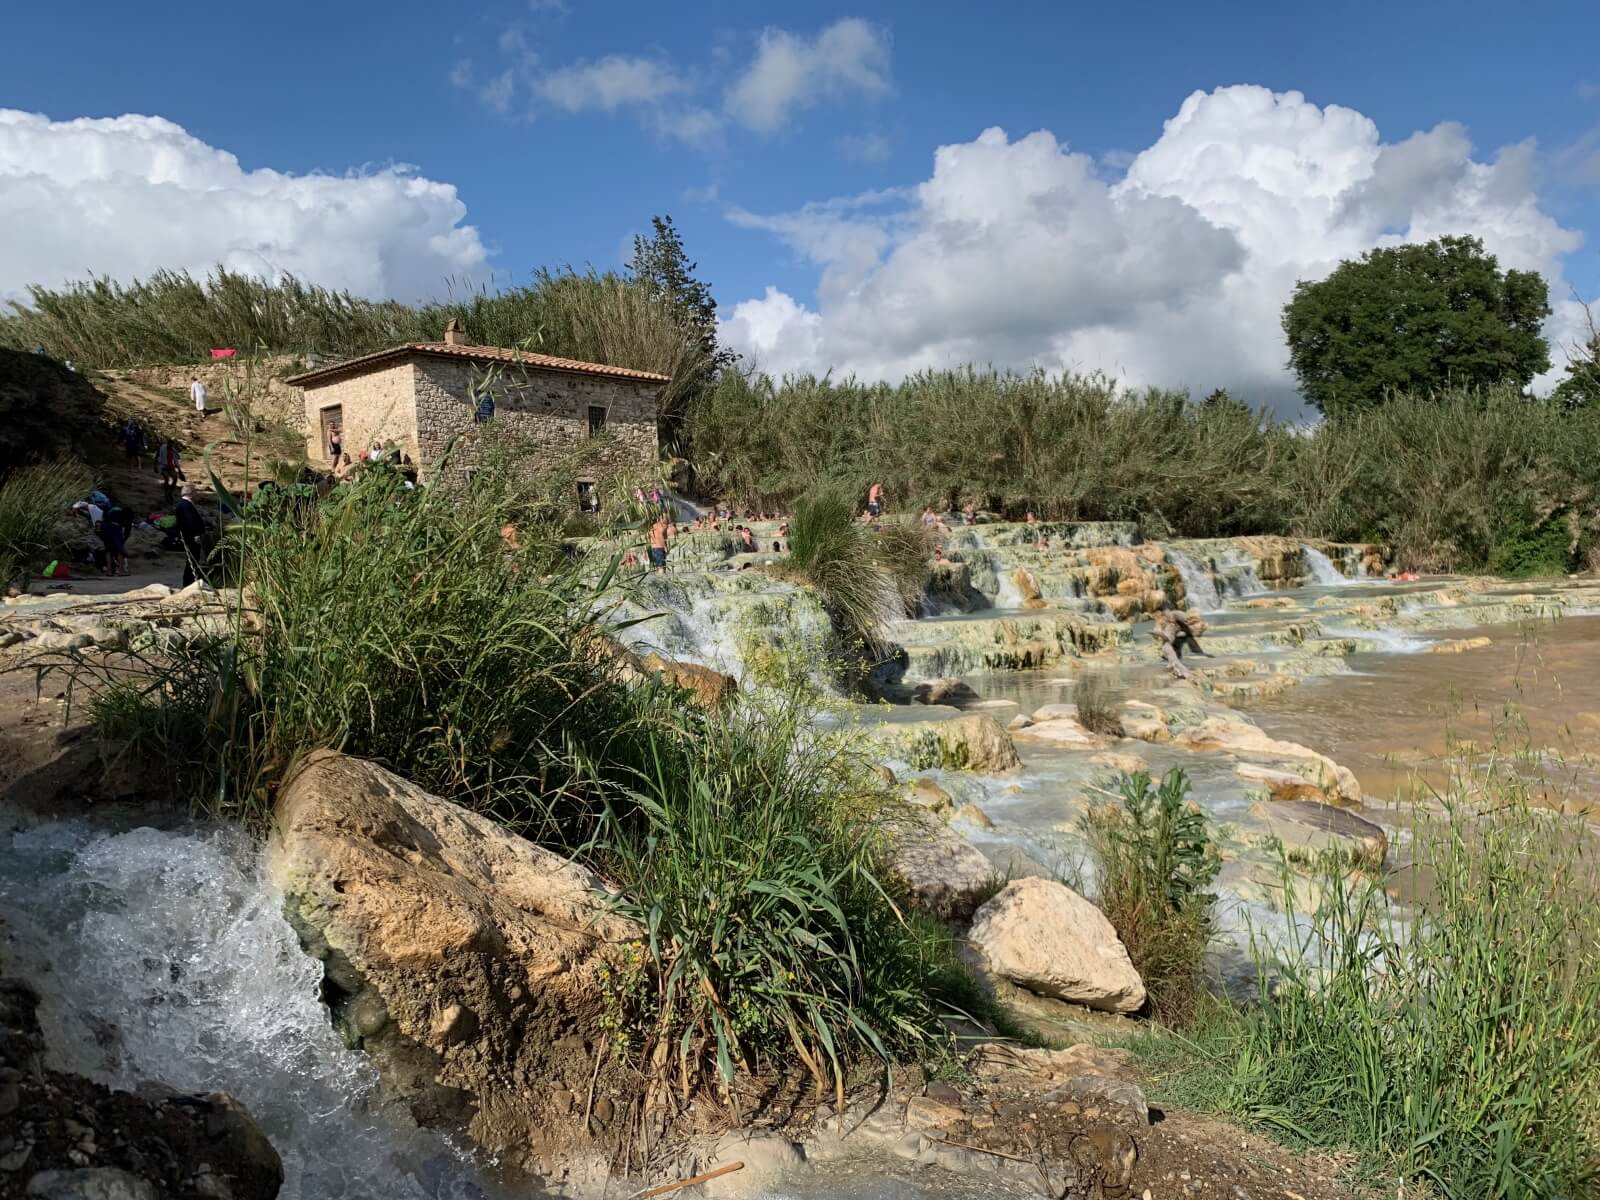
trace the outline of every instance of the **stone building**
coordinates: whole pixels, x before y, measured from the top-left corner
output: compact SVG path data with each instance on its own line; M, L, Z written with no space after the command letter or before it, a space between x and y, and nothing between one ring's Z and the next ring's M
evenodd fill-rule
M375 443L392 442L416 463L422 480L469 479L489 431L526 458L529 470L569 460L583 443L605 434L579 479L579 503L597 504L602 487L616 476L640 476L653 471L658 463L657 396L668 377L655 373L567 359L520 350L467 344L456 321L449 322L443 343L410 343L308 371L288 380L303 396L308 461L328 465L330 433L339 429L345 452L357 459Z

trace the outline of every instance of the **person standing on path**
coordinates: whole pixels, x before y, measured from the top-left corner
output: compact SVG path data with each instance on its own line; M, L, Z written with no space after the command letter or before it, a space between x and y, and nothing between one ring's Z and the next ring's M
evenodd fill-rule
M883 496L884 490L881 482L873 482L869 488L867 499L867 511L874 520L881 515L883 507Z
M156 470L162 481L164 499L167 504L172 504L178 492L178 487L182 479L181 457L176 443L169 439L161 443L156 453Z
M674 530L671 522L664 512L658 515L650 530L650 546L648 551L650 566L656 573L665 574L666 570L668 541L673 536Z
M197 413L202 417L206 415L207 409L207 393L205 384L195 375L191 381L189 392Z
M182 585L186 587L198 578L203 578L207 552L206 548L207 526L193 499L193 488L186 484L174 512L186 559Z

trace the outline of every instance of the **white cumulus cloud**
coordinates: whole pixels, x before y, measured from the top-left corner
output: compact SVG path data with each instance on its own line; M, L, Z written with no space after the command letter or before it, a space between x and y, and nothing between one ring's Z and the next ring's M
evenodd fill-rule
M58 284L93 272L126 281L162 268L185 268L200 274L217 264L270 278L284 273L367 296L414 299L439 293L446 276L482 271L488 255L454 187L397 165L347 174L292 175L265 168L245 170L234 155L206 144L167 119L136 115L55 122L42 115L0 108L0 297L17 297L29 283Z
M1129 157L1121 179L1043 130L1014 140L998 129L936 151L932 176L910 190L818 204L774 217L731 211L734 222L772 230L820 270L814 308L776 289L732 307L723 324L728 341L774 371L831 369L889 379L922 367L977 361L1009 366L1107 370L1134 384L1184 385L1198 391L1220 386L1285 409L1296 405L1278 318L1296 280L1318 278L1367 248L1452 234L1476 234L1506 267L1540 270L1551 283L1551 345L1561 345L1578 318L1561 265L1582 239L1542 211L1530 177L1531 146L1512 146L1480 161L1461 126L1450 123L1386 144L1371 120L1347 107L1313 105L1300 94L1239 85L1190 95L1150 147Z
M775 132L787 123L793 113L826 99L855 95L872 98L889 92L889 47L886 33L861 18L848 17L838 20L810 38L780 29L768 29L761 34L753 62L726 91L725 108L732 117L747 127L765 133Z

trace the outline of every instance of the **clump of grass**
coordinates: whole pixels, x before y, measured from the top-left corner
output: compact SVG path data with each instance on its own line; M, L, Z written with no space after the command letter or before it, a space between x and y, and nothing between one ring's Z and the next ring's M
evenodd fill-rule
M1193 1017L1204 996L1203 957L1215 930L1215 895L1209 890L1221 865L1211 841L1203 813L1188 801L1189 783L1182 770L1172 769L1157 786L1145 772L1121 777L1120 804L1092 810L1083 821L1096 884L1095 901L1114 927L1145 984L1153 1016L1170 1025L1183 1025Z
M1226 1078L1226 1108L1311 1144L1352 1146L1403 1175L1427 1182L1445 1196L1555 1198L1591 1194L1600 1174L1600 914L1593 900L1594 870L1583 854L1591 836L1582 825L1499 796L1505 806L1476 816L1451 803L1442 820L1424 820L1417 830L1413 860L1433 886L1409 920L1389 907L1376 880L1348 886L1338 865L1325 864L1321 904L1292 943L1257 947L1263 981L1257 1005L1222 1019L1207 1041Z
M265 819L274 788L307 750L330 746L381 761L424 787L551 840L581 840L597 806L588 777L637 763L626 745L644 719L616 678L604 630L587 612L594 590L577 569L551 571L560 551L531 536L513 550L504 533L508 509L437 489L407 490L398 471L372 471L323 500L262 511L230 528L221 549L230 576L248 583L249 610L237 610L234 630L170 643L161 663L131 662L96 699L96 712L126 734L140 711L155 730L195 728L184 770L203 773L210 807L252 822Z
M746 708L706 726L690 759L683 760L676 747L652 744L651 762L627 793L627 805L611 810L600 838L605 858L624 885L620 906L648 931L650 957L658 964L652 1017L643 1031L642 1060L672 1063L671 1076L688 1084L712 1073L731 1081L736 1070L763 1071L800 1062L820 1086L842 1089L847 1069L865 1053L880 1056L929 1051L941 992L955 989L942 975L955 969L948 943L910 925L874 875L880 791L866 784L866 768L841 737L816 730L805 707L792 699Z
M1072 695L1079 723L1092 732L1108 736L1121 737L1125 734L1118 711L1119 697L1102 672L1084 670L1075 678Z
M16 581L56 549L56 531L68 507L87 493L92 482L89 472L78 464L59 461L22 467L12 472L0 486L0 586Z
M904 615L919 596L928 571L928 546L922 531L892 526L877 531L858 520L852 502L840 489L826 488L810 494L797 504L789 526L790 552L788 570L817 590L838 629L870 654L881 648L887 624Z

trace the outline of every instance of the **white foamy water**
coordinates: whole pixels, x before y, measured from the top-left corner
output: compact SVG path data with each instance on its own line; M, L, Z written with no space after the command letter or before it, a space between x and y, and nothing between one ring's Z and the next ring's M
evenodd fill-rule
M1322 637L1333 639L1355 639L1367 645L1372 651L1380 653L1407 654L1417 653L1427 649L1430 643L1426 640L1391 629L1366 629L1357 627L1321 626Z
M1354 581L1344 575L1336 565L1325 555L1311 546L1302 544L1301 551L1309 569L1313 582L1320 585L1331 586L1344 586Z
M9 930L8 969L22 973L38 990L51 1064L126 1090L153 1079L185 1091L226 1091L245 1104L280 1154L285 1170L284 1200L324 1200L329 1197L470 1200L496 1195L478 1175L476 1166L439 1136L417 1129L405 1115L380 1107L376 1073L363 1055L342 1045L319 998L322 964L304 954L282 913L282 898L261 877L257 851L242 835L222 832L169 832L147 828L112 834L71 821L0 837L0 912Z
M1177 569L1185 584L1185 591L1189 606L1204 612L1220 611L1224 605L1215 580L1209 569L1181 551L1168 547L1166 553L1168 561Z
M1000 555L992 551L985 551L990 568L996 580L997 588L994 605L997 609L1006 610L1021 609L1024 605L1024 598L1015 581L1013 568L1006 566Z

